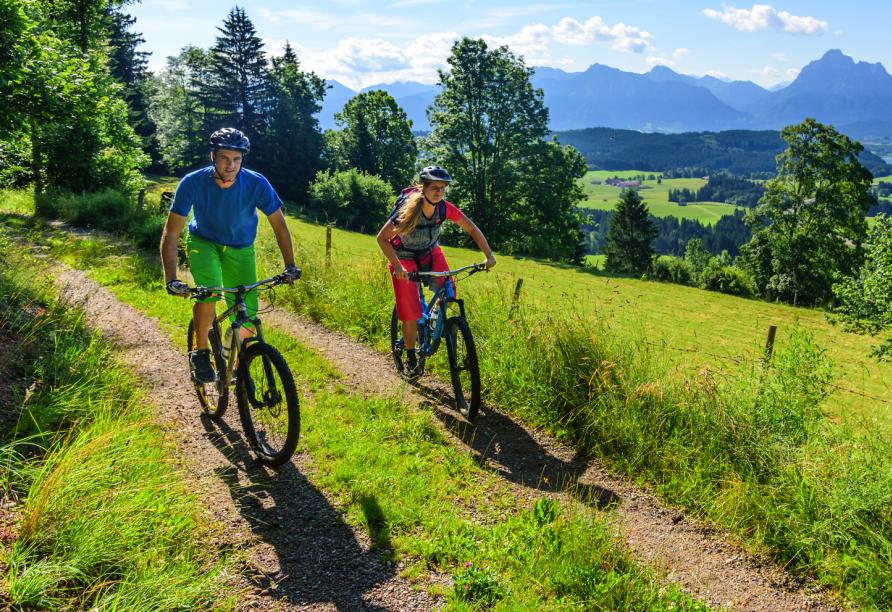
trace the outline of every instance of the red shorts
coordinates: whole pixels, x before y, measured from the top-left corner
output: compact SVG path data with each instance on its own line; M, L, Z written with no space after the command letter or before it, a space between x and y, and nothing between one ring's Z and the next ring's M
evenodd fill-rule
M391 276L396 300L397 316L400 321L413 321L421 317L421 306L418 291L417 283L406 280L397 279L395 276ZM423 265L430 263L430 271L440 272L450 270L441 249L437 246L432 250L431 254L422 260ZM403 267L408 272L418 271L418 267L413 259L399 259ZM393 273L393 266L388 263L389 270ZM455 290L455 285L452 279L448 279ZM446 279L435 279L440 284Z

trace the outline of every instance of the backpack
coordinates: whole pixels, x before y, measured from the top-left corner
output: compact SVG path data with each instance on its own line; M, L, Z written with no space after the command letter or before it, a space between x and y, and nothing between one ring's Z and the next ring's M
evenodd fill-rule
M401 259L414 259L420 270L422 269L422 262L431 252L433 248L437 244L439 236L439 227L447 218L446 202L444 198L438 204L434 215L430 220L423 218L416 231L427 229L428 233L428 244L422 248L412 248L405 245L401 236L396 236L390 240L392 245ZM419 190L415 187L407 187L401 191L395 202L389 218L394 221L396 216L409 197Z

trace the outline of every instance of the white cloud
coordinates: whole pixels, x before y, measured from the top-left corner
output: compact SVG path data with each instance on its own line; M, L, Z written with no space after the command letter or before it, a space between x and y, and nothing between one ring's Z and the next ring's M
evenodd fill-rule
M686 48L677 48L673 53L673 58L677 60L681 59L689 55L690 55L691 51Z
M769 28L787 33L811 35L820 34L827 30L829 26L828 22L809 16L796 16L784 11L779 11L770 5L756 4L750 9L731 7L723 4L723 11L706 8L702 13L709 18L718 20L742 31L754 31Z
M772 56L776 61L783 62L787 61L787 57L785 53L781 52L777 52L779 53L773 53Z
M731 81L730 77L726 74L720 71L716 70L712 70L704 73L704 75L711 76L718 79L726 81Z
M303 68L357 89L376 83L411 80L426 83L435 83L438 79L437 70L448 69L448 61L454 42L461 37L457 32L429 33L397 43L376 37L363 37L355 35L339 40L334 48L314 52L292 43ZM570 66L574 60L551 56L551 47L556 43L577 45L607 43L615 49L640 53L647 49L653 36L647 32L624 24L606 25L600 17L594 17L583 23L566 17L554 26L539 24L527 25L515 34L505 36L481 35L492 46L507 45L513 53L522 56L527 66ZM318 29L331 29L344 27L345 21L361 20L361 16L341 17L311 9L292 9L265 13L264 17L277 20L287 20L310 25ZM285 41L266 40L270 55L281 55ZM677 49L672 55L677 59L690 53L687 49ZM414 32L411 27L399 31Z
M670 59L664 57L654 56L650 56L645 59L646 63L650 66L655 66L659 65L668 67L672 68L676 66L676 62Z
M610 43L613 48L619 50L640 53L647 49L653 36L648 32L635 27L620 23L611 26L605 23L601 17L595 16L583 23L568 17L561 19L558 25L552 28L555 42L577 45L605 42Z

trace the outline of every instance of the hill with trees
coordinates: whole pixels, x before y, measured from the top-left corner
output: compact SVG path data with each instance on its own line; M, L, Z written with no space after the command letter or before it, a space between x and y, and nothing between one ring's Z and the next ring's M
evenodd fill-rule
M651 172L666 172L673 169L687 167L700 168L709 173L724 171L738 176L768 178L776 173L776 156L785 150L786 144L778 131L733 130L718 132L693 132L673 134L646 133L608 128L590 128L555 133L562 143L571 145L581 152L591 169L622 170L633 168ZM861 151L857 159L876 176L884 176L892 173L892 167L870 151Z

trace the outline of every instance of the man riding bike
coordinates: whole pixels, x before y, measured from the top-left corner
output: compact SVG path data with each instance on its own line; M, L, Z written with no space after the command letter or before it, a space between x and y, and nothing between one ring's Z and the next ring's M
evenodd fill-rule
M189 286L177 279L177 242L191 209L193 217L189 224L187 255L195 284L208 287L248 285L257 281L254 246L258 223L257 209L265 214L274 232L285 266L285 273L294 278L299 272L295 266L292 240L281 209L282 202L268 180L261 174L242 167L243 158L250 151L250 141L240 130L228 127L213 132L209 139L211 165L184 176L178 184L162 234L160 249L167 291L173 296L189 296ZM217 375L212 365L207 335L215 316L215 305L219 295L196 301L192 309L196 333L196 348L188 355L195 380L200 383L215 383ZM255 317L258 306L257 292L246 295L248 317ZM246 325L242 329L242 338L252 335L252 331ZM227 302L230 306L235 297L226 293Z

